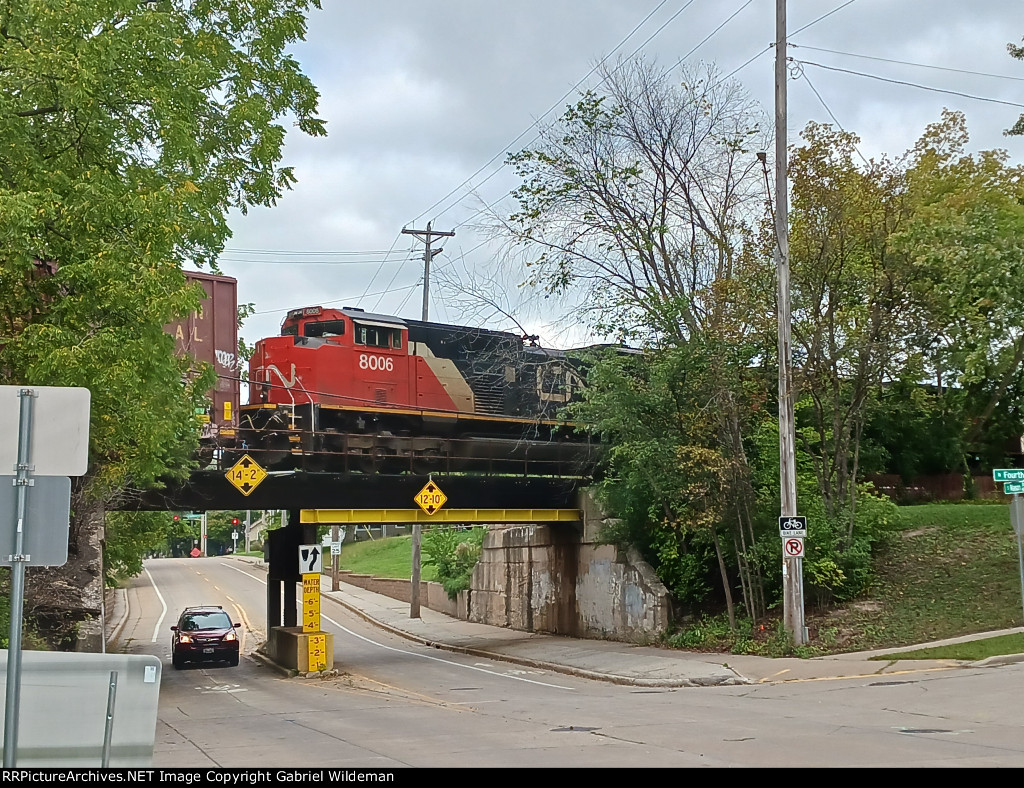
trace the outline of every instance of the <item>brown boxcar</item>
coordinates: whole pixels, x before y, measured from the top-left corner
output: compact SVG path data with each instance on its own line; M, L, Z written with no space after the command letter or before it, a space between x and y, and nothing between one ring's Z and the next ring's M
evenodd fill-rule
M210 394L212 405L208 413L200 416L206 422L203 438L233 437L238 415L240 392L239 377L237 303L237 280L231 277L187 270L185 274L189 282L198 282L207 293L199 310L180 321L167 325L167 331L175 338L177 352L190 355L199 361L210 363L216 371L218 381Z

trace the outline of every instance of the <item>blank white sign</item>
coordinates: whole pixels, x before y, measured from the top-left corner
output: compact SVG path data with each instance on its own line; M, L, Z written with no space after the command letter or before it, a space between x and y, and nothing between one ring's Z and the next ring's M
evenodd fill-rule
M16 475L17 469L20 423L21 391L27 389L33 391L29 465L33 466L30 474L34 476L82 476L87 472L90 405L90 392L87 388L34 386L0 386L0 475Z

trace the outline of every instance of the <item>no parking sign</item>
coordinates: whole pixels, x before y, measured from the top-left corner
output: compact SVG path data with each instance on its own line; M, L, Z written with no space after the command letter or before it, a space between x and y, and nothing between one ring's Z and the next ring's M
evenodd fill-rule
M804 542L802 538L792 537L783 539L784 554L787 558L802 558L804 554Z

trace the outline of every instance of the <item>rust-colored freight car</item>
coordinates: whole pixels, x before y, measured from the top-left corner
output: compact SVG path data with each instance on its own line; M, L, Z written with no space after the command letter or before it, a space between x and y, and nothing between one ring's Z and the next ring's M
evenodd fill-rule
M212 364L217 374L217 382L210 394L212 406L207 413L199 415L205 422L203 438L215 440L219 437L233 438L240 401L237 306L237 280L231 277L200 272L185 271L188 282L199 282L206 294L199 310L180 321L167 325L166 330L176 339L176 352L190 355L199 361Z

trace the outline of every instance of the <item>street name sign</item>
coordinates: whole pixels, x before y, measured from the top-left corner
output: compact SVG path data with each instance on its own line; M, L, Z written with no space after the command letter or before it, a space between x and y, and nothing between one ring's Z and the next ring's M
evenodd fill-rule
M1017 494L1024 493L1024 482L1008 482L1004 484L1004 494Z
M1013 482L1020 481L1024 482L1024 469L993 469L993 480L998 483L1003 482Z

